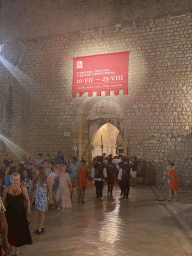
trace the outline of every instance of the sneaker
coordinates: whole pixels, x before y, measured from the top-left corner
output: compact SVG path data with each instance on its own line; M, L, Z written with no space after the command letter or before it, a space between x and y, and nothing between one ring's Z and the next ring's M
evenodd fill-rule
M58 211L60 211L60 207L58 205L57 210Z

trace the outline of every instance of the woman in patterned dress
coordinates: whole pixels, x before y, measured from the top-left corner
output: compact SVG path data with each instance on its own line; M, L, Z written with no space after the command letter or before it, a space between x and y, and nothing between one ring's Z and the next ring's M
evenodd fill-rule
M48 204L52 204L53 203L52 194L52 182L50 178L46 176L44 167L38 167L37 170L37 177L35 195L35 207L38 211L39 215L39 221L38 228L33 232L40 235L41 233L45 231L44 228L45 211L48 209Z
M23 176L21 178L21 185L23 185L27 188L28 194L30 200L31 206L32 204L32 198L33 194L32 187L32 181L29 175L27 170L25 169L23 172Z
M61 170L59 180L59 185L56 194L56 199L58 207L57 209L59 210L60 209L59 206L63 207L61 213L64 213L65 208L67 208L72 207L71 198L70 194L71 196L72 187L70 175L67 173L66 172L66 166L63 166Z

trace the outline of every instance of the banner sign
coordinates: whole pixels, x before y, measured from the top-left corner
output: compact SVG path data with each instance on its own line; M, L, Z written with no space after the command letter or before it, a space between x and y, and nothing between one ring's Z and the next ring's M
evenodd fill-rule
M128 94L128 70L129 52L119 52L117 53L108 54L104 54L89 56L77 57L73 58L73 76L72 93L72 97L75 97L77 92L81 96L84 92L88 92L88 96L92 96L92 92L97 92L97 96L100 96L102 91L105 91L105 95L110 95L110 91L114 91L114 95L117 95L119 92L119 90L123 90L123 94Z

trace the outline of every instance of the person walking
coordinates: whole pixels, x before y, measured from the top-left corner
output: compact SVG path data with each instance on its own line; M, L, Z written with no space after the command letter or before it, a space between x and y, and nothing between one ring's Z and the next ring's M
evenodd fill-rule
M43 164L45 165L43 165L45 169L45 173L47 177L48 176L52 173L53 167L53 165L51 163L51 158L49 158L45 160Z
M6 170L10 165L10 158L9 154L5 154L5 159L4 157L3 163Z
M2 256L2 249L4 250L7 255L9 255L10 254L12 250L12 246L9 243L7 237L7 225L5 213L6 210L2 201L1 196L0 199L0 256Z
M45 212L48 208L48 204L52 204L53 203L52 194L52 183L50 178L46 176L45 171L46 170L42 167L38 167L37 170L37 176L35 192L35 207L38 211L39 215L39 223L37 229L33 232L39 235L43 232L45 231L44 226Z
M34 164L36 167L37 167L43 164L44 160L43 158L43 154L41 153L38 154L38 160L37 158Z
M137 157L133 157L133 160L131 164L131 169L132 183L133 186L136 186L136 182L137 172L137 165L138 165L137 161Z
M127 198L128 199L130 188L130 181L131 177L130 173L131 167L129 163L129 160L126 156L124 159L124 164L122 164L119 172L118 179L121 180L121 186L123 198Z
M50 178L52 182L52 186L53 200L53 204L56 204L56 197L55 199L57 188L58 190L59 181L59 177L60 173L58 171L58 167L56 166L53 167L53 172L49 175L49 179Z
M120 196L124 195L123 194L123 190L121 177L119 175L121 167L124 163L124 159L127 159L125 158L127 157L123 156L120 161L117 165L118 171L119 169L118 178L117 177L119 185L120 191L121 189Z
M116 178L118 174L118 170L115 163L112 162L112 157L109 157L108 162L106 166L107 177L108 191L108 195L110 192L111 197L112 195L113 189L116 179Z
M86 161L83 159L81 159L81 165L77 170L78 174L77 181L77 186L76 184L77 188L78 198L78 203L85 203L84 199L85 195L85 191L86 189L89 185L88 174L89 170L87 166Z
M58 207L57 209L60 210L60 205L61 207L61 213L64 213L65 209L65 208L69 208L72 207L71 200L70 191L71 193L72 188L71 179L68 173L66 173L66 166L63 166L60 173L59 184L56 194L56 200Z
M5 171L1 163L0 165L0 195L2 195L4 182L5 175Z
M15 247L14 254L15 255L19 255L19 247L24 246L22 245L32 244L32 241L29 229L28 223L27 216L30 215L30 201L28 195L27 188L21 185L20 184L20 175L17 173L13 173L11 177L11 185L9 188L5 188L3 192L3 196L2 199L5 206L6 204L6 216L8 227L8 241L11 245Z
M93 165L91 173L91 177L94 178L95 185L96 189L96 192L97 198L102 198L103 192L103 181L107 176L106 171L106 167L105 169L106 165L103 162L103 156L98 156L97 158L97 162Z
M82 165L78 162L76 157L72 157L71 162L70 166L69 164L68 173L70 174L72 187L71 194L71 199L72 201L74 187L76 186L77 182L77 170L79 166L80 166Z
M163 180L162 193L167 193L165 194L169 195L169 171L171 166L170 165L170 161L167 161L167 164L164 169Z
M63 156L61 151L58 151L58 153L56 157L55 158L55 162L57 162L64 163L65 159L64 156Z
M175 168L175 163L173 162L174 163L170 163L170 168L168 176L169 178L169 197L167 201L171 201L172 190L174 192L175 198L173 201L176 202L178 201L177 190L180 189L180 185L178 183L177 178L177 174Z
M23 185L27 188L28 194L30 201L31 205L32 203L33 194L32 185L32 180L29 176L28 171L25 169L23 172L23 174L21 178L21 185Z

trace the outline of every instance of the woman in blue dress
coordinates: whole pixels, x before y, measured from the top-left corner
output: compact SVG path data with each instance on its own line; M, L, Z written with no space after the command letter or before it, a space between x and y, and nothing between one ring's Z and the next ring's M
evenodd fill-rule
M50 178L46 176L44 167L38 167L37 170L37 177L35 195L35 207L38 211L39 215L39 221L38 228L33 232L40 235L41 233L45 231L44 228L45 211L48 209L48 205L53 203L52 194L52 182Z

